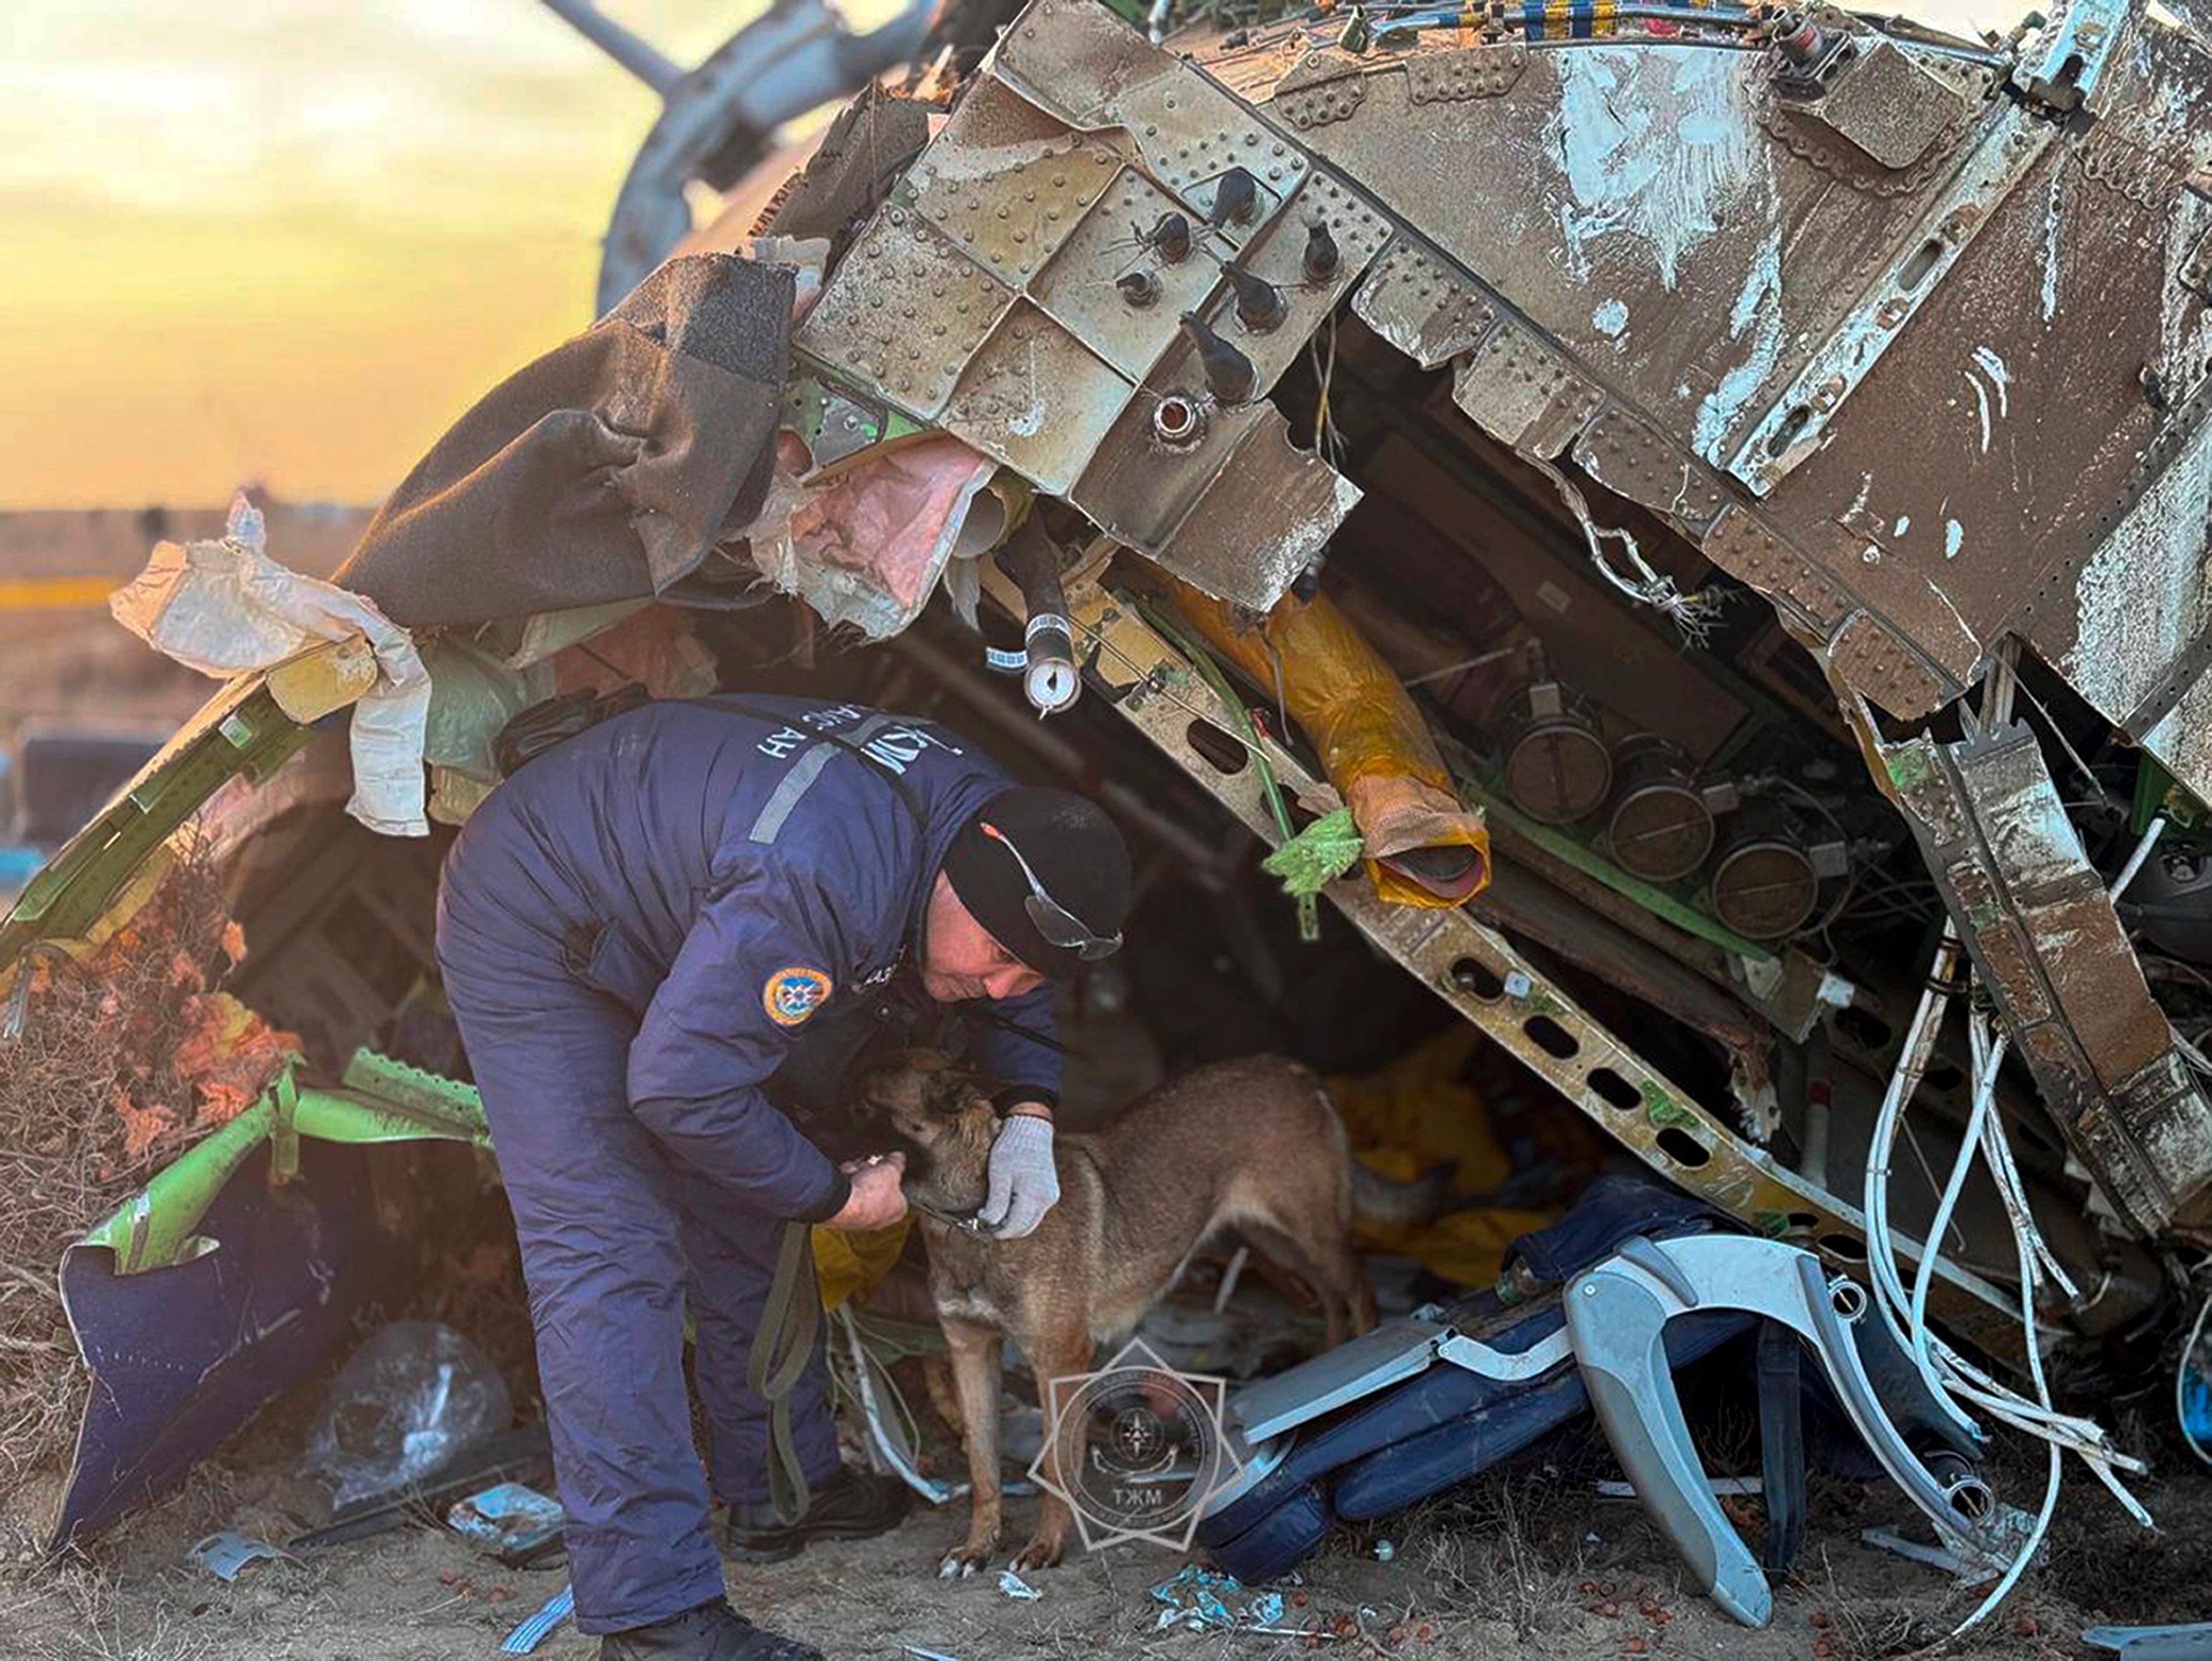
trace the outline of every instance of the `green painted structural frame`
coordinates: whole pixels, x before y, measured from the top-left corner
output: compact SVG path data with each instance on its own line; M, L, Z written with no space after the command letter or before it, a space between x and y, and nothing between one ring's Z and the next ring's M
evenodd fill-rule
M469 1143L489 1151L489 1140L478 1093L471 1086L447 1080L363 1049L349 1062L341 1088L300 1087L289 1062L252 1104L179 1156L76 1243L110 1249L118 1274L136 1274L173 1266L198 1256L208 1247L194 1232L216 1195L264 1141L271 1145L271 1172L281 1178L297 1171L299 1136L355 1145L433 1140Z

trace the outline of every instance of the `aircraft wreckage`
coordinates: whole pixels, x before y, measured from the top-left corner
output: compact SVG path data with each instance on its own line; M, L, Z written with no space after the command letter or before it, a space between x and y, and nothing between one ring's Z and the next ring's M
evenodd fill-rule
M1310 947L1241 925L1206 948L1243 1003L1312 1024L1387 996L1440 1000L1660 1175L1845 1275L1909 1277L1940 1225L1927 1306L1955 1339L2017 1364L2026 1302L2049 1347L2132 1342L2169 1326L2212 1234L2212 54L2197 11L2082 0L1988 40L1832 10L1619 0L1341 9L1157 43L1094 0L1036 0L1005 27L924 41L900 96L871 87L808 149L730 186L731 210L574 340L465 417L389 503L340 580L413 636L429 679L430 818L455 823L498 776L492 738L516 710L613 669L671 696L775 679L895 705L933 700L1041 773L1084 779L1218 916L1251 887L1255 852L1348 806L1365 857L1321 890L1356 928ZM150 1189L70 1255L63 1276L98 1394L60 1533L105 1523L322 1358L389 1207L362 1177L268 1187L270 1173L337 1169L380 1136L481 1140L466 1089L381 1053L424 971L439 848L344 828L334 715L377 681L377 657L351 636L238 678L34 885L0 933L0 961L64 952L132 901L146 858L212 798L252 953L232 989L307 1051L210 1171ZM642 275L678 235L626 193L609 266ZM1302 949L1346 962L1328 1007L1298 1003ZM518 520L498 504L527 477L550 502ZM1961 1153L1996 1125L2004 1151L1967 1177ZM12 1021L37 1019L19 965Z

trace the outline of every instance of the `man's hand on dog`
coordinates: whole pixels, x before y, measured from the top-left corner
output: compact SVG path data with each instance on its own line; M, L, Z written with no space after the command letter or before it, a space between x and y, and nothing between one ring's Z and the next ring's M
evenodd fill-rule
M842 1231L868 1231L889 1226L906 1216L908 1208L902 1186L905 1157L901 1152L842 1163L839 1168L850 1181L850 1195L843 1208L820 1226Z
M1060 1196L1053 1151L1054 1126L1045 1112L1010 1111L995 1137L989 1155L988 1198L976 1214L977 1224L994 1238L1020 1238L1032 1232Z

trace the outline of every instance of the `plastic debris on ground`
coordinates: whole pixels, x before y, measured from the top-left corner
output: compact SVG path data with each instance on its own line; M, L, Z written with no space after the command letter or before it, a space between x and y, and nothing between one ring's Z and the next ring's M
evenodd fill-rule
M1280 1592L1252 1593L1234 1577L1188 1564L1170 1579L1152 1587L1152 1597L1165 1605L1155 1624L1155 1631L1177 1628L1192 1631L1240 1631L1304 1636L1300 1629L1281 1626L1285 1609Z
M299 1561L294 1555L265 1541L247 1538L235 1530L224 1530L203 1538L188 1549L187 1556L226 1583L234 1581L245 1569L255 1562L264 1561Z
M385 1326L363 1343L339 1370L313 1430L304 1469L332 1484L334 1507L398 1492L422 1480L465 1452L507 1430L514 1416L508 1390L498 1370L475 1344L448 1326L428 1321L398 1321Z
M526 1485L511 1482L499 1483L455 1503L447 1513L447 1524L479 1548L511 1559L527 1555L562 1534L565 1520L558 1501Z
M1966 1586L1978 1585L1995 1579L2029 1541L2034 1530L2034 1517L2021 1509L2000 1502L1986 1526L1993 1551L1990 1557L1963 1554L1945 1544L1906 1535L1895 1526L1883 1525L1862 1530L1863 1542L1948 1573ZM2046 1548L2038 1546L2039 1557Z
M566 1585L512 1631L500 1646L503 1654L527 1654L573 1613L574 1602L573 1586Z
M1023 1580L1012 1568L1002 1569L999 1580L1000 1592L1010 1598L1023 1601L1032 1601L1042 1598L1042 1592Z
M317 642L364 636L377 655L378 680L356 706L350 733L356 789L346 812L373 830L392 836L428 836L422 760L431 682L410 636L363 596L289 569L266 554L264 518L242 493L234 499L224 537L187 543L159 542L141 575L110 596L109 609L118 622L162 654L202 673L219 677L269 667Z
M1756 1497L1763 1495L1763 1480L1758 1477L1730 1476L1707 1479L1707 1486L1714 1495L1725 1497ZM1635 1500L1638 1496L1632 1485L1624 1481L1598 1480L1592 1484L1593 1491L1598 1498Z
M2212 1653L2212 1622L2181 1625L2138 1627L2102 1626L2087 1628L2081 1636L2083 1643L2097 1650L2129 1658L2130 1661L2197 1661Z

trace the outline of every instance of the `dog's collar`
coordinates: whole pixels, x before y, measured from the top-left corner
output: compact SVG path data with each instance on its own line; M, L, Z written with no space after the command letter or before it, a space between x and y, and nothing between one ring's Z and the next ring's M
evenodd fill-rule
M974 1238L988 1239L994 1238L990 1230L978 1221L978 1214L974 1212L964 1214L956 1214L943 1211L909 1196L906 1200L909 1208Z

